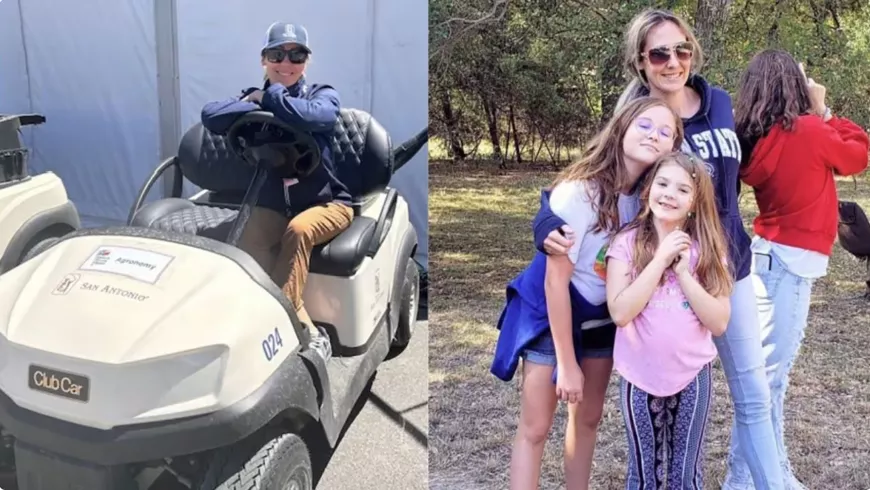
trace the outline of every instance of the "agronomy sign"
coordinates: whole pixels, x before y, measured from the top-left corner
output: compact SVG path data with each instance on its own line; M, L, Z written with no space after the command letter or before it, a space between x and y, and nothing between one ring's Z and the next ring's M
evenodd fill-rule
M90 256L80 268L82 270L104 272L125 276L147 283L154 284L173 259L172 256L137 248L110 246L101 246Z

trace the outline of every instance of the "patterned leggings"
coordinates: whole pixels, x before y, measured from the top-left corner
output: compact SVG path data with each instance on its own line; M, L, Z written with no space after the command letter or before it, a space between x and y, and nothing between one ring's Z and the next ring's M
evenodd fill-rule
M668 490L701 490L703 486L703 444L712 392L711 367L708 363L690 384L680 392L674 395L663 397L652 396L623 379L620 385L621 405L628 441L628 468L626 482L626 490L656 490L665 488L665 482Z

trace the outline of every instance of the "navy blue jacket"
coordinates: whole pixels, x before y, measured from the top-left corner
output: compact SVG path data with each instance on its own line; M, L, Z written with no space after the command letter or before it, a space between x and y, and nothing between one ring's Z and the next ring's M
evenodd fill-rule
M686 82L701 96L701 108L697 114L683 121L685 129L685 139L681 149L692 152L704 160L715 186L717 206L729 246L729 262L732 266L735 280L741 280L750 274L751 253L750 248L751 240L745 229L740 215L738 197L738 174L742 153L740 144L735 131L731 98L723 89L709 85L701 76L694 75ZM543 252L543 242L548 234L566 223L550 210L548 196L542 197L541 208L532 223L536 248Z
M262 104L240 100L257 88L246 89L241 95L227 99L208 103L202 109L201 119L204 127L215 134L224 135L240 116L250 111L265 110L273 113L276 117L290 125L311 133L321 150L321 162L313 172L289 188L290 204L285 201L283 180L276 172L269 175L258 198L257 205L275 210L290 217L316 205L336 201L351 205L354 199L335 164L330 142L334 128L339 116L340 100L337 90L327 85L314 85L309 87L303 78L296 84L290 87L266 82L263 88Z

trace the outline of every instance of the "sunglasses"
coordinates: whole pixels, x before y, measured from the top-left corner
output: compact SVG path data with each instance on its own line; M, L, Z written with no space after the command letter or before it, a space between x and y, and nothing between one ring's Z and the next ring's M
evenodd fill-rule
M287 50L281 49L269 49L264 52L264 56L266 60L272 63L282 63L286 57L292 64L301 64L306 62L309 56L307 51L298 48L296 49Z
M640 117L635 120L634 126L642 135L648 136L654 132L652 131L657 131L660 137L666 140L673 140L675 136L675 133L673 129L667 126L656 127L651 119L644 117Z
M641 57L646 59L653 65L659 66L665 64L670 60L673 52L679 61L688 61L693 58L694 50L692 43L686 41L669 46L660 46L650 49L645 53L641 53Z

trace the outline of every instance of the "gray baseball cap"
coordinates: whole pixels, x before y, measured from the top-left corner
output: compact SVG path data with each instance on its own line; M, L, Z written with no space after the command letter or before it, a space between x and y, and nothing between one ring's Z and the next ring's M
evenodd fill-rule
M311 54L311 50L308 44L308 33L304 26L297 24L279 22L275 22L268 28L264 45L263 50L274 48L287 43L294 43L299 45Z

